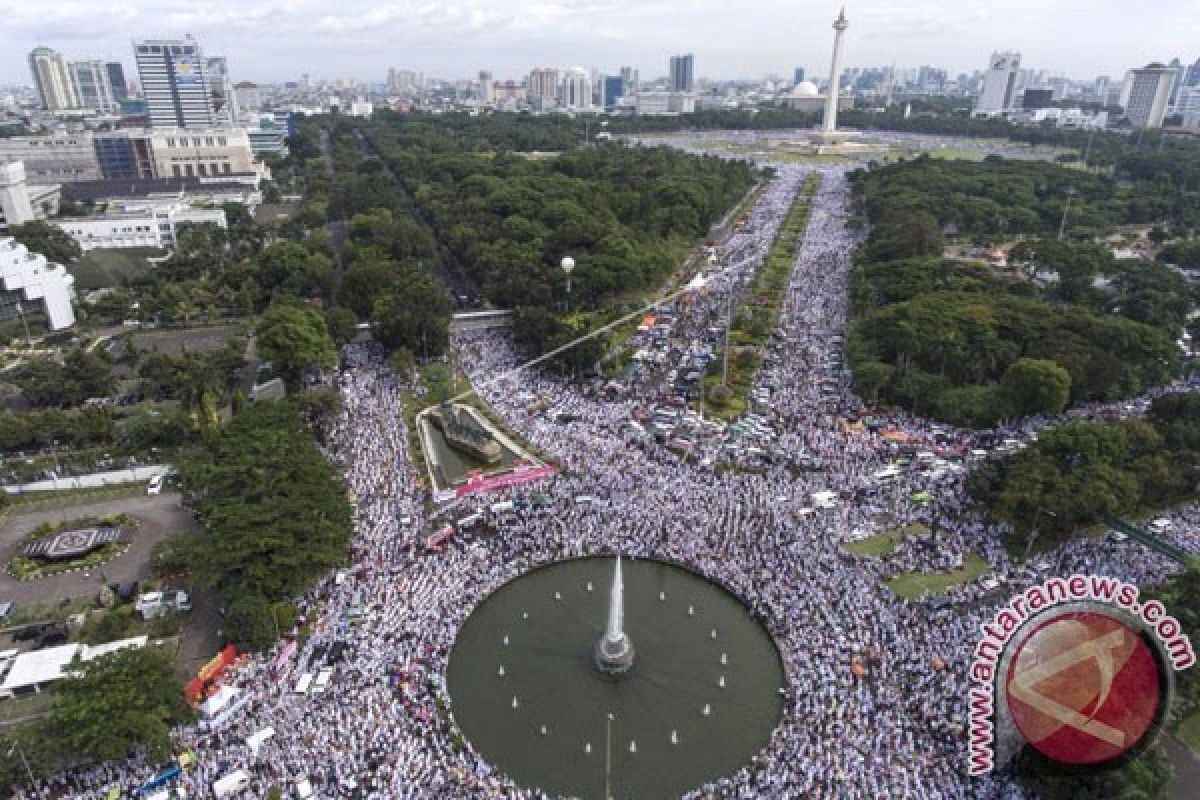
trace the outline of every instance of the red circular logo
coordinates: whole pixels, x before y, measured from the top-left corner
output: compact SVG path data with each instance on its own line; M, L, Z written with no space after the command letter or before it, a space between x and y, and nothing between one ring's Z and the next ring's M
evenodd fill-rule
M1120 619L1101 611L1072 611L1054 615L1038 624L1017 646L1009 663L1005 689L1012 718L1024 738L1047 757L1072 765L1093 765L1119 758L1139 745L1152 732L1164 696L1164 679L1158 658L1140 634Z

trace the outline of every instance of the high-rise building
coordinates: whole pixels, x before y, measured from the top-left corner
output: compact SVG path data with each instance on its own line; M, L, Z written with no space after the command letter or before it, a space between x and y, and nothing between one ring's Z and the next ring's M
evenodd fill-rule
M805 81L805 69L802 67L795 67L793 75L793 86L799 85Z
M481 71L478 73L479 89L479 98L481 103L492 106L495 102L495 83L491 71Z
M206 72L208 63L199 44L190 35L180 39L136 40L134 44L138 72L152 127L210 129L218 124L218 115L209 81Z
M694 87L694 54L683 54L670 57L668 92L691 92Z
M50 112L80 107L80 103L67 62L60 53L48 47L39 47L31 51L28 58L32 77L42 107Z
M1187 67L1183 77L1183 86L1186 88L1200 86L1200 57L1194 63Z
M1016 79L1020 68L1020 54L1012 52L993 53L984 76L983 88L975 107L975 114L995 114L1011 109L1014 101Z
M625 96L625 82L620 75L613 76L604 76L599 85L601 90L600 105L605 108L611 108L615 106L618 99Z
M1026 111L1030 111L1048 108L1052 106L1054 99L1054 89L1027 88L1022 94L1021 108Z
M556 103L559 91L559 73L557 69L546 67L536 67L530 71L527 93L530 104L536 107L552 107Z
M1182 126L1191 129L1200 129L1200 86L1190 86L1181 90L1175 112L1182 116Z
M637 94L640 86L639 71L635 68L628 66L622 66L619 73L623 83L623 95L630 96Z
M80 106L87 109L92 109L105 113L114 113L120 109L114 88L111 84L108 62L95 60L87 61L69 61L68 65Z
M111 87L114 99L118 104L122 101L128 99L128 87L126 82L122 63L118 62L106 62L106 69L110 87Z
M1169 103L1171 89L1178 74L1178 70L1158 63L1152 63L1143 68L1132 70L1129 95L1125 110L1126 116L1135 128L1161 128Z
M584 109L592 107L592 94L589 75L582 67L572 67L565 72L560 88L559 103L563 108Z

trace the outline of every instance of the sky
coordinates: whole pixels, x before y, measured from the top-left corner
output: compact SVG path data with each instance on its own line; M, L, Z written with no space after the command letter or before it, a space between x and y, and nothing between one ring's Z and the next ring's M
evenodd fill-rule
M382 81L389 67L423 71L427 77L467 78L487 69L499 80L524 77L533 65L580 66L613 73L621 64L638 67L643 80L666 74L670 54L694 52L697 78L760 78L771 73L789 77L796 65L819 77L828 74L835 0L367 0L0 0L0 84L30 84L26 55L38 44L55 48L69 58L101 58L123 61L129 78L136 80L130 41L136 37L178 37L191 32L209 55L226 55L234 79L267 82L293 80L306 71L313 77ZM1200 58L1200 17L1194 0L942 0L875 0L848 3L844 66L940 66L955 74L982 69L992 50L1017 50L1023 65L1085 80L1104 73L1119 78L1127 68L1178 57L1186 64Z

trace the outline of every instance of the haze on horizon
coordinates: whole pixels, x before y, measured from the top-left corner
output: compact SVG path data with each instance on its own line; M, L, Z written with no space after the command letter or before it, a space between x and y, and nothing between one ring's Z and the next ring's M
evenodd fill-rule
M694 52L697 78L761 78L769 72L789 76L796 65L819 77L827 73L837 0L711 0L618 2L614 0L473 0L368 2L364 0L211 0L199 4L168 0L129 0L103 5L75 0L0 0L0 85L30 83L26 54L37 45L51 46L70 58L103 58L123 61L130 79L136 79L130 42L135 37L195 36L210 55L227 55L233 79L280 83L307 72L314 78L354 78L369 82L382 80L390 66L421 71L428 77L469 79L485 68L498 79L522 79L534 65L595 67L606 73L628 64L639 69L644 80L665 74L670 54ZM942 2L931 0L872 0L849 4L845 65L914 67L927 64L949 69L952 75L982 69L992 50L1019 50L1024 65L1083 80L1103 73L1118 79L1127 68L1178 57L1186 64L1200 57L1200 19L1191 0L1145 0L1135 9L1114 0L1029 0Z

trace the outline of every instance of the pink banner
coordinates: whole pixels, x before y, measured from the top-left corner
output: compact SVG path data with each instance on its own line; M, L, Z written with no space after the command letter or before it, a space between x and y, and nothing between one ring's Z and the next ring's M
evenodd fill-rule
M272 669L276 674L277 681L290 671L290 660L297 648L296 640L288 640L286 644L283 646L272 664ZM285 665L288 669L284 669Z
M524 467L517 467L512 471L501 475L490 477L473 477L454 491L458 497L482 493L514 486L552 476L556 473L555 467L548 465L536 468Z

